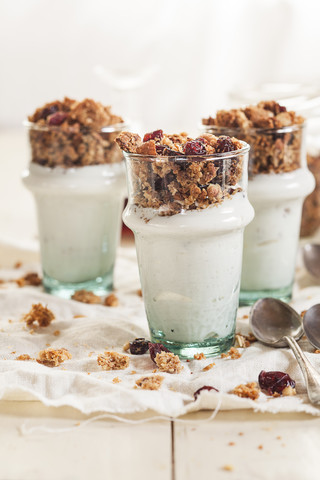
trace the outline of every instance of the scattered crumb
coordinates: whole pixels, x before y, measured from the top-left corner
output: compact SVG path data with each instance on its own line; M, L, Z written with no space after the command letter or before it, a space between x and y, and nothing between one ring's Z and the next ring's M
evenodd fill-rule
M29 332L29 334L33 335L35 332L34 328L33 330L32 328Z
M129 373L132 375L136 374L137 372L134 370L133 370Z
M36 304L33 304L31 309L28 313L24 315L22 320L25 321L28 326L32 326L34 322L38 322L39 326L42 327L47 327L55 317L51 310L50 310L46 307L45 307L40 303Z
M78 314L76 315L75 315L72 317L76 319L77 318L84 318L85 316L86 315Z
M245 313L242 317L242 319L247 319L250 317L246 314Z
M146 377L142 377L135 382L138 387L142 389L149 390L158 390L161 386L164 379L165 378L159 375L154 375L152 376Z
M52 345L50 343L46 343L46 346L49 347Z
M231 348L227 353L223 353L221 354L221 358L225 358L230 357L232 359L237 359L241 357L241 355L237 348L233 347L231 347Z
M314 351L315 354L320 354L320 349L317 349L315 350Z
M51 367L56 367L58 366L66 360L72 358L72 356L68 350L64 348L59 349L55 349L51 347L45 350L40 351L38 355L37 362L46 366Z
M242 398L248 398L254 400L256 400L259 396L259 390L256 382L252 382L250 383L245 384L247 385L241 384L239 385L233 389L230 393L238 396Z
M94 353L92 350L90 353L89 351L88 357L91 357Z
M250 332L248 335L244 335L239 333L236 333L235 337L235 341L234 346L240 348L246 348L250 346L251 344L252 343L257 341L256 337Z
M100 297L94 294L93 292L85 290L78 290L72 295L71 299L75 300L76 301L88 304L97 304L101 303L101 301Z
M14 265L14 269L18 269L21 268L22 264L22 262L21 261L17 261Z
M87 372L87 375L91 375L91 372Z
M165 372L173 374L175 373L179 373L182 371L183 367L178 356L173 354L174 353L162 351L161 353L157 353L156 357L155 358L155 362L161 372Z
M9 324L13 323L13 320L12 319L8 319L8 323L11 323Z
M302 312L301 310L300 316L303 318L307 310L303 310Z
M117 352L113 352L105 351L103 356L102 354L98 355L97 359L98 365L100 365L101 366L103 370L119 370L127 368L129 365L129 357L126 355Z
M114 377L112 381L112 382L116 384L116 383L120 383L121 381L122 380L118 377Z
M137 293L138 296L142 297L142 290L140 289L138 289L136 293Z
M243 436L245 434L243 432L239 432L238 434L239 436Z
M42 284L42 280L36 272L32 272L25 275L25 276L20 278L16 280L15 281L18 286L18 287L31 286L38 286Z
M285 387L282 392L282 396L292 396L296 395L296 389L289 385Z
M119 301L117 296L113 293L111 293L105 298L104 303L105 306L114 307L118 306L119 305Z
M123 345L123 351L126 352L130 349L130 343L129 341L127 342Z
M277 440L281 440L283 438L281 436L277 436L276 438Z
M18 356L18 358L17 356L15 360L22 361L28 361L33 359L27 354L22 354Z
M59 336L60 334L60 330L55 330L57 331L54 331L53 335L55 336Z
M229 442L228 445L230 446L234 446L235 444L235 442Z
M76 425L74 426L80 426L80 422L78 422L74 424Z
M263 445L259 445L258 448L260 450L264 449L263 448Z
M226 464L228 465L224 465L222 468L223 470L228 471L233 471L234 469L233 465Z
M202 353L198 353L194 354L194 358L195 360L199 360L206 359L205 355L201 352Z
M211 363L209 364L205 367L201 370L203 371L207 371L211 369L212 369L215 364L216 363Z
M156 373L158 370L159 369L156 369L152 370L152 373Z
M12 354L16 354L16 351L11 351L13 352L9 352Z

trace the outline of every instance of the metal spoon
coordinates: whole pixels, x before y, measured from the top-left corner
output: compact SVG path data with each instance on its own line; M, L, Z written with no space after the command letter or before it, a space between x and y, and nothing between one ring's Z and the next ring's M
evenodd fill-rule
M271 298L265 298L257 301L253 306L250 313L250 323L252 331L258 340L267 345L273 347L280 347L289 346L293 352L298 363L302 371L305 381L310 402L314 404L320 405L320 376L304 354L296 341L302 337L303 333L303 328L300 315L287 304L279 300Z
M320 278L320 245L316 244L306 244L303 248L302 252L303 254L303 260L306 268L310 274L317 278Z
M307 310L303 318L303 324L305 333L309 341L315 348L320 349L320 304L316 304Z

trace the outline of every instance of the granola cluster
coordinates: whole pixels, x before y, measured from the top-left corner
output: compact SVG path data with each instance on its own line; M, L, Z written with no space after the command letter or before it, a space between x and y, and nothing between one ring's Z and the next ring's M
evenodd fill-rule
M259 388L256 382L250 382L245 385L241 384L234 388L230 393L238 396L242 398L248 398L252 400L256 400L259 396L260 392Z
M19 287L30 286L39 286L42 284L42 280L36 272L31 272L29 273L28 273L24 276L16 280L16 282Z
M52 347L48 348L48 349L40 351L38 355L37 362L44 365L48 367L56 367L58 366L66 360L70 359L73 357L72 356L68 350L64 348L59 349L55 349Z
M106 127L123 123L122 118L113 114L110 107L90 99L86 99L80 102L69 98L64 98L64 100L51 102L37 109L28 119L32 124L29 131L32 156L32 162L52 168L58 166L66 168L111 163L120 162L122 158L121 152L114 141L121 127L117 127L114 132L108 132L101 130Z
M101 301L100 297L94 294L93 292L85 290L77 290L71 297L71 299L80 302L90 304L97 304L101 303Z
M313 235L320 225L320 155L311 155L307 154L307 161L309 170L311 171L315 178L316 182L315 190L305 199L303 206L301 226L301 231L300 233L302 237Z
M277 173L288 172L301 168L302 128L305 119L292 111L287 111L285 107L280 105L274 101L263 101L255 105L238 109L224 110L218 111L215 118L210 117L202 120L203 125L207 126L207 131L217 134L226 134L234 135L250 144L251 148L250 152L249 171L250 175L273 172Z
M129 365L129 357L126 355L116 352L105 351L104 354L102 354L98 355L97 359L97 363L101 366L103 370L119 370L126 369Z
M164 377L159 375L151 375L153 376L142 377L140 378L135 382L137 386L141 389L148 390L159 390L161 386L164 379Z
M25 321L28 326L32 326L36 321L40 327L47 327L55 317L52 311L47 308L40 303L36 304L33 304L31 309L28 313L24 315L23 320L24 321Z
M129 170L131 178L134 204L140 207L157 209L160 215L173 215L183 210L197 210L206 208L213 204L218 204L235 193L239 190L238 182L241 178L243 169L243 157L236 152L244 147L238 139L225 136L217 137L209 133L194 140L185 133L169 135L163 134L161 129L144 136L143 141L138 134L123 132L115 139L123 151L136 155L131 156ZM228 158L214 159L212 155L229 153ZM233 151L238 156L232 156Z
M174 353L162 351L161 353L157 353L156 357L155 358L155 362L161 372L166 372L172 374L176 374L181 372L183 368L183 367L178 356L173 354Z

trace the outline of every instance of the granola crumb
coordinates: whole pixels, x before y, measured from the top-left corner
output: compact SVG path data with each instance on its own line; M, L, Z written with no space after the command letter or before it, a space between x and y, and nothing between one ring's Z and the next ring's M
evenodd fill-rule
M229 442L228 445L230 446L234 446L235 444L235 442Z
M301 310L300 316L303 318L307 310L303 310L302 312Z
M53 312L46 307L45 307L40 303L36 304L33 304L31 309L28 313L23 316L23 321L25 321L27 326L31 326L34 322L38 322L39 326L42 327L46 327L50 325L51 321L55 319Z
M29 361L33 359L27 354L23 354L19 355L19 356L15 358L15 360L20 361Z
M44 365L48 367L56 367L58 366L66 360L72 358L72 356L68 350L64 348L59 349L55 349L52 347L45 350L40 351L38 355L37 362Z
M156 373L158 370L159 369L156 369L152 370L152 373Z
M120 381L122 380L118 377L114 377L112 381L114 384L122 382Z
M102 354L98 355L97 359L98 365L100 365L101 366L103 370L119 370L126 369L129 365L129 357L126 355L116 352L105 351L104 354Z
M227 358L229 357L234 360L235 359L237 359L241 357L241 355L237 348L233 347L231 347L229 351L227 353L223 353L221 354L221 358Z
M33 330L32 328L30 331L29 329L29 334L33 335L35 332L34 328Z
M15 281L18 286L18 287L31 286L38 286L42 284L42 280L36 272L31 272L16 280Z
M118 306L119 305L119 301L117 296L113 293L111 293L105 298L104 303L105 306L114 307Z
M320 349L315 349L313 353L318 354L320 354Z
M60 334L60 330L55 330L57 331L54 331L53 335L55 336L59 336Z
M296 389L294 388L290 385L287 386L283 389L282 394L284 396L292 396L296 395Z
M162 351L161 353L157 353L156 357L155 358L155 362L161 372L166 372L172 374L179 373L182 371L183 367L181 364L179 357L173 353L169 352Z
M91 372L87 372L87 375L91 375Z
M77 315L73 315L73 318L77 319L78 318L83 318L86 316L81 314L75 314Z
M147 390L158 390L161 386L164 379L164 377L159 375L152 375L154 376L142 377L135 382L137 387Z
M263 445L259 445L258 448L260 450L264 449L263 448Z
M248 398L254 400L256 400L259 396L259 390L256 382L250 382L245 385L241 384L234 388L230 393L238 396L242 398Z
M239 432L238 434L239 436L243 436L245 434L243 432Z
M234 346L240 348L247 348L253 343L257 341L256 337L250 332L248 335L244 335L239 333L236 333L235 337L235 341Z
M194 358L195 360L199 360L206 359L205 354L204 356L203 352L199 353L194 354Z
M52 345L50 343L46 343L46 346L49 347Z
M138 296L142 297L143 295L142 294L142 290L140 289L138 289L136 293L137 293Z
M14 269L18 269L21 268L22 264L22 262L21 261L17 261L14 265Z
M212 369L215 364L216 363L211 363L209 364L205 367L201 370L203 371L207 371L211 369Z
M136 374L137 372L134 370L133 370L129 373L132 375Z
M93 292L82 289L77 291L72 295L71 299L75 300L76 301L88 304L97 304L101 303L101 301L100 297L94 294Z
M8 319L8 323L11 323L9 324L13 323L13 320L12 319Z
M125 352L129 351L130 347L130 343L129 341L127 342L123 345L123 351Z
M250 317L246 314L245 313L242 317L242 319L247 319Z
M277 436L276 439L278 440L282 440L282 437L281 436Z
M224 465L222 468L223 470L228 471L234 471L234 469L233 465L227 464L228 465Z
M9 352L12 354L16 354L16 351L11 351L13 352Z

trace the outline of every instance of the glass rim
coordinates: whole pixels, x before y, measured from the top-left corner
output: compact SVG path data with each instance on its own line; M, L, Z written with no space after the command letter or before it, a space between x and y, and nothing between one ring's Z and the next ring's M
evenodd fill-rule
M116 133L120 132L129 127L130 122L127 120L123 120L125 121L114 124L105 126L98 129L94 129L90 127L82 126L80 128L80 132L85 128L88 132L107 133ZM46 131L62 130L64 132L68 133L68 129L61 129L61 125L37 125L37 123L29 121L27 119L22 122L23 126L27 127L29 130ZM72 128L72 125L69 126Z
M289 133L293 131L298 131L298 130L306 128L306 119L303 123L295 124L288 126L281 127L277 128L268 128L256 127L258 128L253 127L249 128L233 127L226 127L215 125L206 125L202 123L200 124L200 128L205 129L219 129L220 131L224 131L228 132L232 131L249 134L252 133L264 133L268 134L281 133Z
M180 160L179 161L185 160L186 162L195 161L208 161L225 159L232 158L248 153L250 149L250 145L245 141L239 140L243 146L242 148L237 150L233 150L229 152L215 153L203 155L187 155L182 153L177 155L152 155L132 153L123 151L125 158L141 159L156 160L161 160L168 159L172 161Z

